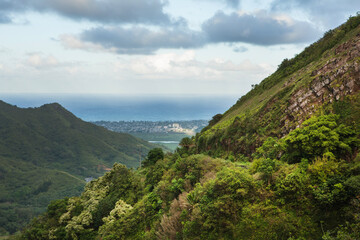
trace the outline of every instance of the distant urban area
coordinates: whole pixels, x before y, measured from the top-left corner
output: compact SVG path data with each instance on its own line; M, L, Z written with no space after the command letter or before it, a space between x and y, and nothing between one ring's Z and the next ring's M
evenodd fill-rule
M130 133L182 133L188 135L194 135L209 124L207 120L192 120L190 121L99 121L91 122L99 126L101 126L113 131L117 132Z

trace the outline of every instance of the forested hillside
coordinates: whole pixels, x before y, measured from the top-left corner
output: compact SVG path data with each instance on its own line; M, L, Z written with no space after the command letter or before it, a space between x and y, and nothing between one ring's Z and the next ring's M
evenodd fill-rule
M50 204L46 213L33 220L18 239L232 239L360 239L360 119L360 25L360 16L350 18L340 27L325 34L323 38L307 48L293 59L284 60L277 71L244 96L226 113L214 116L208 127L195 137L183 139L176 153L164 155L161 149L152 149L139 170L131 170L120 164L115 164L112 170L100 178L87 184L85 190L80 197L67 198L55 201Z
M37 108L21 109L0 101L0 190L1 194L0 203L0 234L12 233L16 231L33 217L44 211L51 200L80 194L85 184L85 177L101 177L110 166L115 162L119 162L129 167L139 167L140 156L145 157L150 148L156 146L126 134L115 133L81 120L76 117L58 104L50 104Z

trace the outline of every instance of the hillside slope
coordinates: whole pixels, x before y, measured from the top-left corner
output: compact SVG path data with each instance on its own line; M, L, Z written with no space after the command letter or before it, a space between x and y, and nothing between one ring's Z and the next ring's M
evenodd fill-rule
M358 95L360 87L360 16L350 18L347 22L336 29L328 31L323 38L310 46L291 60L285 59L276 72L257 85L248 93L239 99L237 103L223 114L216 115L210 123L196 138L198 152L207 152L216 156L227 156L230 152L248 157L259 147L268 136L281 138L297 127L305 120L315 113L326 111L342 114L347 114L347 121L352 121L355 115L359 115L359 99ZM346 105L348 113L344 112Z
M140 158L146 156L147 152L156 146L127 134L114 133L103 128L83 121L76 117L58 104L49 104L36 108L21 109L0 101L0 190L1 194L0 201L0 224L2 233L13 232L20 226L31 218L44 210L50 200L79 194L83 188L86 177L99 177L117 161L129 167L138 167Z
M87 184L82 196L54 201L48 207L48 211L31 222L17 239L69 239L138 240L171 239L208 240L227 239L259 240L324 239L329 240L360 239L360 125L359 60L360 16L350 18L348 22L326 35L292 60L285 60L276 72L243 97L225 115L216 115L207 128L193 139L184 138L175 154L164 155L160 149L151 150L141 168L135 171L118 164L102 177ZM217 158L208 155L227 157L227 159Z

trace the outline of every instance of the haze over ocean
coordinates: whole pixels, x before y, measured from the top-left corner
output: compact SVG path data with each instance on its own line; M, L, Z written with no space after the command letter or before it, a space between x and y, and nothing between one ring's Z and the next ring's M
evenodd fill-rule
M58 94L53 95L43 94L0 94L0 99L8 103L22 108L33 107L38 107L44 104L57 102L73 113L78 117L86 121L97 121L101 120L112 121L150 121L181 120L210 120L216 113L223 113L236 102L239 96L191 96L187 95L181 96L130 96L108 95L90 95Z

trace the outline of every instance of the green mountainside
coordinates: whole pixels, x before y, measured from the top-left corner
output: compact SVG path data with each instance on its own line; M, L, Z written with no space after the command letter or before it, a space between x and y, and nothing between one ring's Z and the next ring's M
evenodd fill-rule
M8 232L12 233L33 217L44 211L51 200L80 194L85 184L85 177L101 177L106 170L116 162L122 163L128 167L139 167L139 156L145 157L147 153L154 145L126 134L115 133L81 120L76 117L58 104L49 104L36 108L21 109L0 101L0 190L1 194L0 201L0 233L4 234Z
M360 87L360 62L359 58L360 54L360 16L350 18L348 22L339 27L324 34L323 38L308 47L301 53L292 59L283 61L276 72L257 85L248 93L239 99L237 103L224 113L216 115L210 123L196 138L198 152L205 152L214 156L227 156L231 152L248 158L263 142L269 136L281 138L297 127L301 123L312 115L324 112L332 112L344 116L343 120L352 124L353 119L359 116L359 104L360 100L357 94ZM355 124L358 129L360 124Z
M284 60L277 71L255 87L224 114L216 115L202 132L192 139L184 138L180 143L181 147L173 154L164 154L160 148L151 149L139 170L128 169L120 164L115 164L112 170L102 177L87 184L81 196L54 201L49 205L46 213L34 219L15 239L169 239L173 240L182 239L242 239L246 240L273 239L295 240L310 239L337 240L344 239L352 240L360 239L360 103L360 15L351 18L337 29L327 32L324 37L291 60Z

